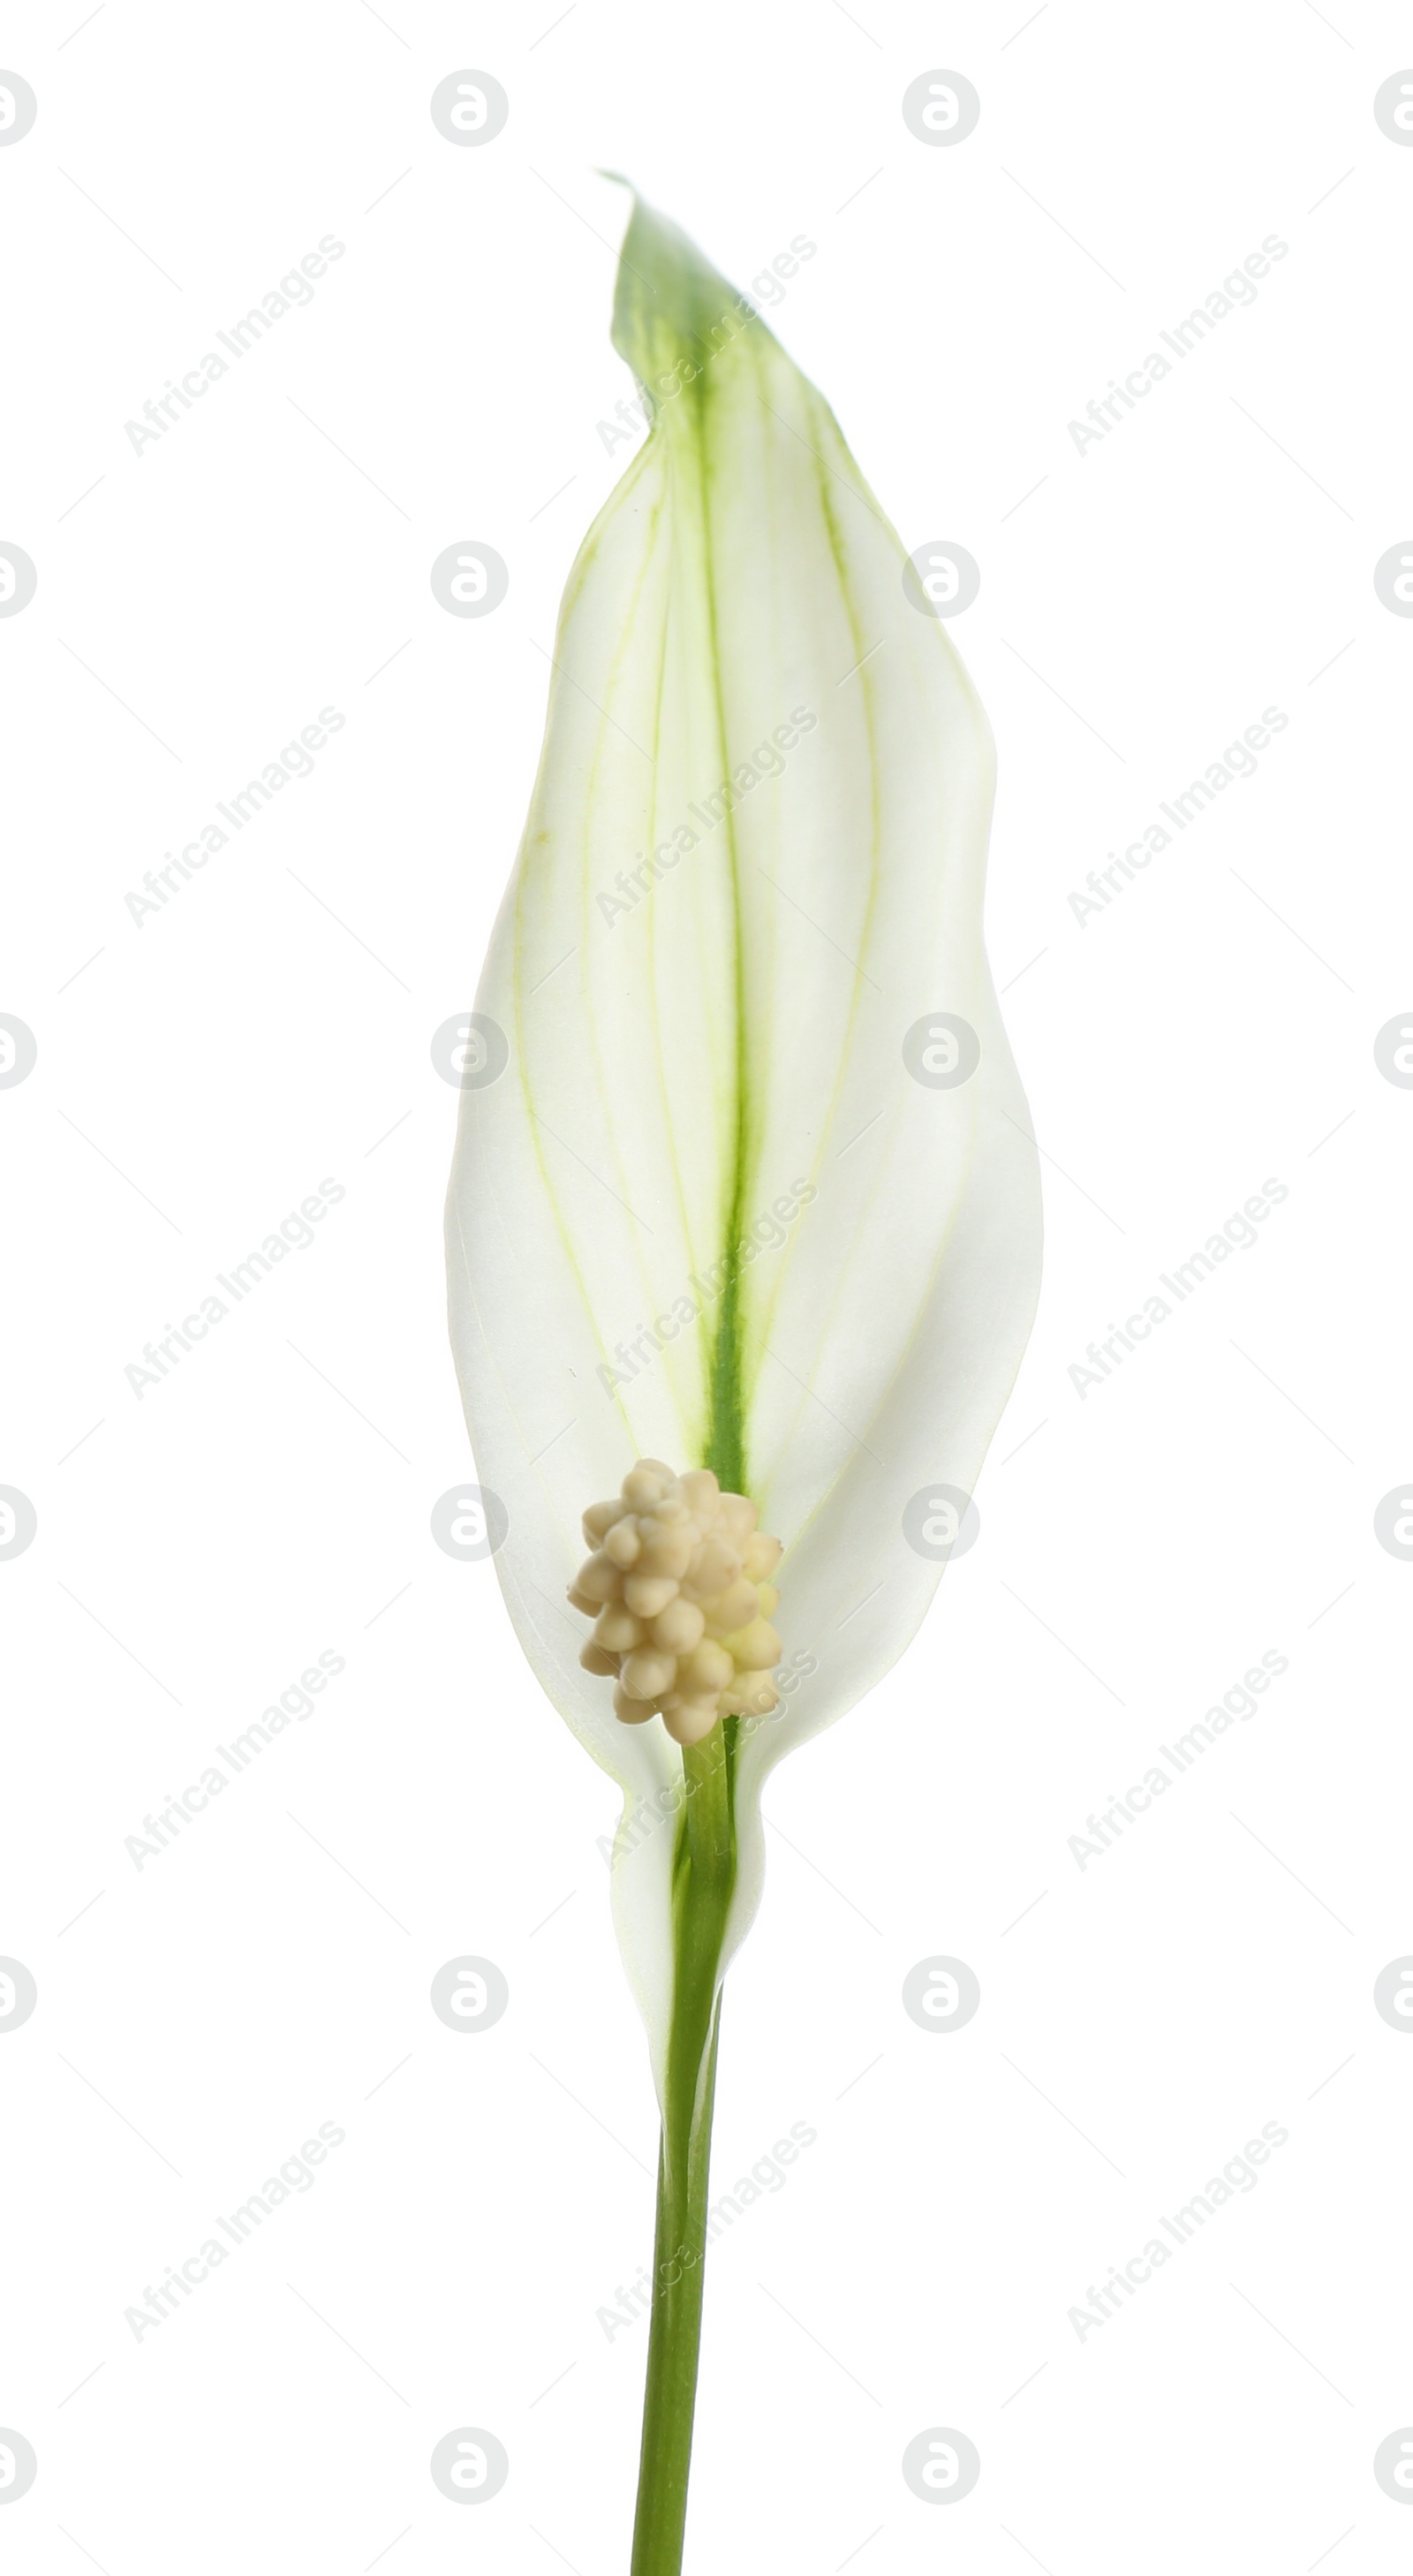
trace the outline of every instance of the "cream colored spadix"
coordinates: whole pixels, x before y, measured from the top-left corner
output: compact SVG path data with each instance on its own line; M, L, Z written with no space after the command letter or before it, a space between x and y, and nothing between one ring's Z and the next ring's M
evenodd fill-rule
M568 1591L572 1606L596 1620L592 1638L579 1655L590 1674L615 1678L614 1713L624 1724L646 1723L660 1712L668 1735L682 1745L702 1742L722 1717L767 1718L780 1699L772 1676L782 1648L770 1621L779 1596L769 1579L782 1555L779 1541L757 1530L756 1507L744 1496L722 1492L713 1471L698 1468L678 1478L662 1461L639 1460L625 1477L619 1496L591 1506L583 1518L584 1536L595 1548Z
M585 1626L564 1598L582 1559L581 1515L643 1460L714 1470L781 1539L779 1711L739 1736L734 1785L739 1857L727 1952L749 1924L761 1884L760 1786L776 1760L851 1707L890 1667L917 1629L941 1568L904 1530L908 1504L940 1483L970 1493L1020 1360L1037 1295L1040 1225L1035 1151L982 947L982 895L994 765L989 726L946 631L905 593L905 550L868 489L826 404L766 329L677 229L638 204L624 242L613 337L651 397L652 429L582 545L563 600L543 752L523 841L476 999L507 1040L506 1070L464 1093L448 1214L452 1335L479 1475L506 1505L509 1533L495 1560L515 1627L542 1685L639 1817L620 1842L613 1880L620 1936L661 2070L670 2003L669 1875L683 1756L660 1724L620 1724L605 1677L580 1665ZM975 1032L980 1061L950 1088L914 1074L947 1058L903 1041L941 1012Z

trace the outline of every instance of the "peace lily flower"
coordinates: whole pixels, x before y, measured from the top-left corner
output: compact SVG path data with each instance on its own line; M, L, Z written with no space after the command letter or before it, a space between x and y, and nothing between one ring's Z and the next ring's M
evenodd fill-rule
M895 1662L921 1622L1019 1364L1037 1298L1040 1224L1035 1150L984 955L981 911L994 752L983 708L824 402L755 314L675 227L638 203L622 251L612 337L643 386L652 427L579 551L562 605L543 752L524 837L476 998L484 1060L464 1091L448 1211L451 1332L478 1471L509 1521L495 1561L514 1626L543 1689L625 1797L611 1876L617 1933L647 2029L663 2119L655 2277L633 2576L674 2576L680 2565L700 2321L708 2160L721 1979L759 1904L763 1871L761 1788L778 1760L850 1709Z

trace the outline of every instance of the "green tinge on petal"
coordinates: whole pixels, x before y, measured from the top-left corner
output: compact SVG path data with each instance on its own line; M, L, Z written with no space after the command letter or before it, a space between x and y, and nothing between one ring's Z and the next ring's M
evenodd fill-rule
M779 1717L737 1740L738 1879L729 1942L738 1940L759 1895L759 1786L779 1756L851 1706L893 1663L917 1628L942 1568L905 1535L905 1506L939 1481L970 1493L1024 1349L1039 1280L1039 1194L1029 1120L986 969L981 914L994 759L987 721L946 632L903 589L904 550L857 469L831 411L758 318L678 231L639 203L624 239L613 336L649 394L653 426L579 551L562 606L544 746L525 833L476 1001L506 1032L510 1062L500 1080L464 1093L448 1214L452 1332L479 1474L505 1501L510 1533L495 1562L523 1645L550 1696L635 1807L670 1805L681 1762L658 1726L620 1726L604 1685L577 1666L583 1627L562 1601L582 1552L578 1517L643 1455L714 1467L787 1545L779 1579L787 1687ZM670 1990L671 1827L645 1831L639 1817L614 1866L619 1929L661 2066ZM918 1082L903 1058L907 1032L944 1010L976 1031L979 1067L953 1089Z

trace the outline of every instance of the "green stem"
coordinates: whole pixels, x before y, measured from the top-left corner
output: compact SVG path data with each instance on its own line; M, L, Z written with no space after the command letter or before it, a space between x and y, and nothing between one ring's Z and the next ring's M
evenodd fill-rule
M660 2156L651 2320L631 2576L680 2576L701 2329L711 2128L719 2025L719 1963L736 1866L731 1764L721 1722L702 1744L684 1749L685 1803L674 1862L674 1995Z

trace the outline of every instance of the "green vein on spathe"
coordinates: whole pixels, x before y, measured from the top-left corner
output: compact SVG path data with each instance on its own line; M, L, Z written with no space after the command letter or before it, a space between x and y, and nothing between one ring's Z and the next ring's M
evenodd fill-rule
M649 874L646 931L648 950L647 999L660 1095L667 1099L667 1079L657 975L657 881ZM662 735L662 708L671 625L671 582L664 611L652 734L653 786L648 847L655 845L658 810L658 780ZM689 1210L680 1161L676 1126L670 1115L665 1120L667 1152L689 1271L694 1273L697 1265ZM690 1425L670 1346L662 1357L683 1437L684 1453L695 1450L701 1441L702 1423L700 1404ZM702 1335L702 1355L705 1372L706 1335Z
M745 1207L750 1136L749 1063L739 849L733 812L728 804L725 818L730 874L732 910L735 1095L729 1177L723 1216L723 1255L728 1265L711 1355L708 1428L703 1464L713 1469L725 1491L748 1493L741 1341L741 1276L735 1256ZM699 466L713 697L724 776L730 774L719 648L715 568L712 554L708 378L705 369L690 390L703 389L691 412Z
M670 422L665 401L653 414L652 436L675 440L680 429L695 460L700 507L713 704L723 773L730 769L720 653L718 603L712 542L713 416L730 399L730 368L720 380L711 373L715 358L745 341L752 355L763 340L777 345L757 313L741 317L737 299L728 339L719 337L728 319L721 300L732 290L688 238L636 199L620 255L613 323L613 342L640 379L674 373L689 359L695 371L669 397L676 409ZM702 1463L712 1468L726 1490L748 1491L742 1285L735 1257L748 1191L753 1133L739 838L728 806L725 823L732 906L733 1098L729 1113L730 1144L720 1218L725 1283L708 1348L707 1421Z
M650 424L649 445L660 443L668 492L672 548L654 724L653 755L656 770L661 744L662 691L673 618L672 584L684 552L700 574L703 558L699 459L694 456L697 489L695 496L684 494L682 458L655 416ZM669 1353L663 1354L684 1436L684 1454L701 1461L706 1455L712 1359L712 1326L705 1303L698 1310L691 1346L697 1362L695 1410L690 1428ZM651 875L647 891L648 1002L660 1088L665 1101L668 1094L657 972L658 949L659 883ZM677 1125L670 1113L665 1120L666 1142L689 1276L694 1276L708 1257L698 1243L683 1177Z

